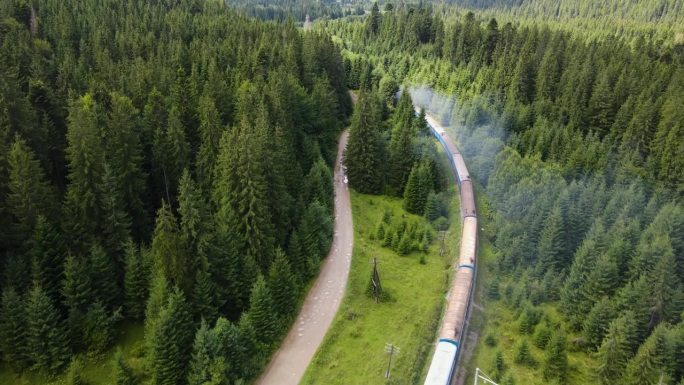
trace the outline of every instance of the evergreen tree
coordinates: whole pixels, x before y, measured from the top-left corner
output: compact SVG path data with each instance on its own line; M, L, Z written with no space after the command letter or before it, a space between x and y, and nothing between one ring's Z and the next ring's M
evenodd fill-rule
M595 349L599 347L608 329L608 325L615 315L612 305L606 296L596 303L585 319L583 327L583 332L588 345Z
M0 312L0 352L2 352L4 361L10 364L14 371L20 371L26 368L29 363L27 353L27 324L25 302L17 292L11 287L5 287L2 293L2 309Z
M420 215L425 212L425 207L430 190L433 184L433 177L427 163L428 162L416 162L413 167L409 176L404 193L404 206L406 210L412 213Z
M29 244L32 263L32 280L45 289L46 294L54 301L60 300L60 288L63 271L62 272L64 253L61 236L58 230L43 216L38 216L34 232Z
M191 356L192 340L195 329L193 324L189 307L182 292L177 288L169 296L167 302L160 312L155 326L152 345L152 355L149 360L150 370L153 384L163 385L172 384L186 384L186 368Z
M566 262L564 258L563 224L563 220L561 211L559 207L555 207L546 220L538 244L538 253L539 267L543 273L549 270L558 272L566 266Z
M298 297L298 289L296 281L292 273L290 265L287 258L282 250L278 249L274 260L269 271L267 286L272 294L273 309L283 320L282 324L285 325L289 324L289 319L295 310L296 300Z
M70 240L70 246L74 252L83 252L87 249L89 242L95 234L95 229L99 228L98 222L101 217L100 206L102 194L101 190L104 161L104 151L101 139L101 133L98 127L97 106L92 94L87 94L73 102L69 110L69 121L67 139L69 144L66 151L69 164L69 184L65 200L65 225L64 233Z
M278 321L273 317L274 307L272 293L261 274L257 279L253 286L250 299L249 316L250 321L253 326L259 341L265 344L272 343L276 336L279 326Z
M112 364L113 364L113 375L115 385L136 385L140 383L135 376L131 367L127 364L125 360L122 352L120 348L117 348L114 355Z
M120 188L117 184L117 180L108 164L104 164L103 183L101 188L103 193L101 208L103 216L101 226L102 231L103 245L108 253L114 257L119 265L123 263L124 243L130 236L131 221L129 215L127 214Z
M531 354L528 343L525 339L522 339L518 345L516 350L514 362L521 365L534 365L535 363L534 359Z
M199 243L202 237L206 235L209 218L207 205L203 196L202 190L198 188L190 175L189 171L186 169L181 177L179 185L178 200L179 205L178 210L180 218L180 231L185 243L188 245L189 252L194 253L198 251Z
M189 257L185 242L180 233L175 216L170 207L166 202L162 202L162 207L158 210L151 250L154 270L158 271L163 274L170 284L178 285L185 289L189 288L192 277L192 273L194 268L191 264L192 262Z
M140 131L138 117L139 113L128 97L113 92L110 97L111 107L106 126L105 136L106 140L106 158L111 170L116 186L120 193L125 212L131 217L135 236L146 230L147 216L142 199L146 190L145 182L146 176L142 169L143 160L140 137Z
M624 317L619 317L610 323L607 330L606 335L598 351L597 356L599 364L597 372L600 383L605 385L613 383L618 380L623 376L625 367L631 354L628 338L630 320Z
M222 132L221 119L219 112L212 97L208 95L205 95L200 98L198 107L199 123L200 145L197 153L196 162L196 171L199 184L204 191L208 191L212 184L213 170L219 150L219 144Z
M408 92L403 92L395 111L395 124L392 130L389 145L389 168L390 184L398 195L402 195L412 169L414 161L414 145L413 141L414 135L412 123L413 121L413 107L411 99Z
M53 189L47 181L44 172L35 156L22 137L16 136L7 156L9 180L7 185L8 191L6 201L6 207L12 218L13 243L17 246L21 246L33 234L39 215L49 216L53 214L51 206L55 200Z
M49 297L37 286L30 291L26 305L27 334L26 345L27 354L36 368L53 372L59 371L69 362L70 356L68 336L58 313Z
M507 369L506 364L504 360L503 354L500 350L496 350L492 364L492 369L491 374L493 379L497 381L501 380Z
M363 93L359 96L359 100L353 114L348 143L345 154L345 162L350 185L362 193L381 193L384 183L383 156L383 144L380 134L381 126L380 115L374 94Z
M126 314L133 319L138 320L142 320L145 313L145 303L148 297L150 273L148 263L149 261L145 260L144 255L149 252L146 250L139 250L131 240L128 240L125 245L125 276L124 283L125 303Z
M219 337L217 336L216 329L212 329L208 327L207 323L203 321L195 336L191 361L189 366L188 381L188 385L198 385L220 383L225 382L218 382L227 377L227 369L224 357L222 357Z
M637 353L628 363L625 370L624 383L630 385L644 384L653 385L658 383L661 375L668 372L665 366L665 358L668 353L667 340L667 326L662 325L656 329L639 349Z
M99 244L95 243L91 246L89 266L91 278L90 281L94 290L95 297L111 310L120 304L121 300L121 293L117 271L116 267L112 259Z
M195 318L203 319L210 323L214 322L218 316L216 307L215 288L210 275L206 270L206 268L200 268L197 272L195 279L192 295L192 302Z
M543 370L544 378L549 379L556 378L561 384L566 381L568 366L566 350L566 338L562 331L553 332L546 349L546 354L543 365Z

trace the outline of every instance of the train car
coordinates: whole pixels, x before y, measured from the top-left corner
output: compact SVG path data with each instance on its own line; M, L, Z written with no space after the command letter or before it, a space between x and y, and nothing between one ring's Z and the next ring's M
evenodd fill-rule
M434 356L426 378L426 384L444 384L443 379L452 377L459 344L458 342L450 339L440 339L435 350Z
M461 183L460 187L461 207L463 217L476 216L476 208L472 183L470 180L466 180Z
M462 155L459 151L459 153L453 156L453 161L457 176L459 185L463 183L463 181L470 181L469 173Z
M477 250L477 217L465 217L463 223L458 267L474 267L475 258Z

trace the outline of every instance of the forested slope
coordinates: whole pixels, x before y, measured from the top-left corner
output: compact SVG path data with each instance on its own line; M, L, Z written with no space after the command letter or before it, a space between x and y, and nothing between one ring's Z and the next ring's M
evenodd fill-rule
M253 378L290 321L301 289L314 274L332 238L332 185L329 165L333 160L337 133L351 111L341 57L328 36L321 33L301 33L293 25L259 22L239 15L216 1L35 1L13 0L0 3L0 254L2 302L0 313L0 349L4 361L16 371L61 372L78 353L99 354L110 347L117 325L124 321L145 323L144 363L132 372L155 383L199 383ZM132 375L124 357L116 361L118 377Z
M538 0L450 0L448 4L483 9L495 9L503 11L508 11L516 15L525 16L536 16L552 18L565 19L581 17L586 18L628 19L645 22L657 22L680 23L684 20L684 4L676 0L642 0L638 1L622 0L595 1L589 0L572 0L568 1Z
M658 42L643 34L632 41L616 38L590 39L547 27L544 23L503 24L468 13L456 19L433 14L429 7L408 6L381 13L375 8L363 22L334 21L327 25L345 46L345 66L351 86L375 78L381 86L402 83L429 86L412 90L413 99L426 105L455 130L468 165L486 193L488 205L479 209L487 225L485 233L496 247L497 260L488 290L492 301L499 299L517 318L521 346L529 340L545 355L514 362L515 366L538 372L543 378L561 383L621 383L632 384L681 383L684 342L684 251L683 247L684 135L684 59L682 45ZM585 351L591 359L581 368L568 366L567 351ZM504 369L512 363L497 355L497 379L510 383L516 379ZM561 311L562 319L556 319L542 309L550 307ZM528 345L520 355L530 357Z

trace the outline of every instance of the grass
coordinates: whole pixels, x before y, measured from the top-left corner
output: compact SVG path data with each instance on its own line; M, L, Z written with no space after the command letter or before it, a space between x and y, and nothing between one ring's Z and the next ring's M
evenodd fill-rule
M140 324L125 324L120 327L118 336L115 347L96 357L81 356L84 365L83 378L90 385L103 385L112 383L112 359L117 346L121 348L128 363L139 373L143 363L142 354L143 332L143 326ZM19 375L15 374L5 363L0 368L0 384L29 385L57 385L66 384L66 375L50 376L36 372L27 371Z
M415 252L402 257L390 249L381 247L380 242L371 238L386 209L392 211L395 218L403 217L424 222L422 218L408 214L402 208L402 200L383 196L371 196L352 193L352 206L354 225L354 248L349 280L344 299L331 328L300 384L354 385L359 384L386 384L384 376L388 363L388 355L384 352L386 343L393 343L401 349L400 354L392 359L391 384L410 384L423 381L420 377L435 340L435 329L441 313L448 280L449 268L456 254L460 232L458 220L452 225L445 242L446 250L443 257L439 256L440 240L435 239L426 253ZM372 269L371 257L379 258L379 271L382 287L392 296L389 301L377 304L366 293ZM458 213L458 201L452 203L451 213ZM424 254L425 264L420 263L420 256Z

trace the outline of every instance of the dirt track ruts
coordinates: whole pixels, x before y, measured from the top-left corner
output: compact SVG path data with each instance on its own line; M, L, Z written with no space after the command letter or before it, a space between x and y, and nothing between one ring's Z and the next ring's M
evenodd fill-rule
M350 196L342 165L342 159L348 136L348 130L342 133L339 140L337 158L335 163L334 178L335 197L334 212L335 217L333 241L328 255L321 265L318 277L307 295L302 307L285 339L265 370L255 383L257 385L294 385L298 384L322 341L339 307L345 292L351 262L353 239L353 231Z

